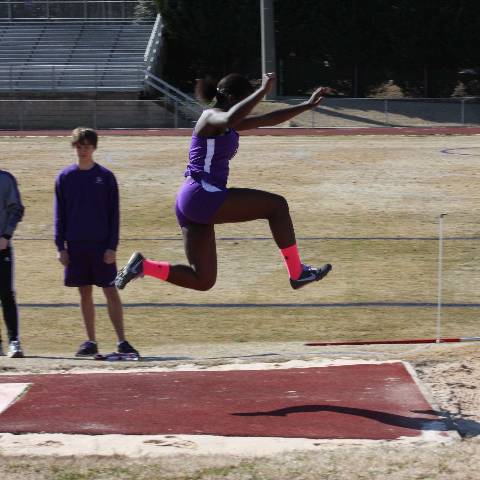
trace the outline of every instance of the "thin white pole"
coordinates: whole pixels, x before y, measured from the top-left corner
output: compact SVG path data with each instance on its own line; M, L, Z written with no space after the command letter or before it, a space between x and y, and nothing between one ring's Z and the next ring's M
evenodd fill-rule
M447 214L440 214L439 219L438 234L439 240L438 263L437 288L438 288L437 295L438 302L437 305L437 311L436 334L436 343L441 343L441 320L442 298L442 281L443 259L443 219Z

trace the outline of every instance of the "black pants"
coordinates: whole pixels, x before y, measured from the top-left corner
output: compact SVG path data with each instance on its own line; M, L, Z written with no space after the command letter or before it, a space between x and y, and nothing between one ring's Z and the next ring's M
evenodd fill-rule
M18 339L18 311L16 303L13 281L14 277L14 267L13 250L10 246L6 249L0 251L0 299L2 306L4 320L6 325L9 343L10 342Z

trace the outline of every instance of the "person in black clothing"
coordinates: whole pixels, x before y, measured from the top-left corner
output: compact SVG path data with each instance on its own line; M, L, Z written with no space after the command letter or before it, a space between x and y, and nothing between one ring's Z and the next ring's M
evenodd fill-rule
M13 358L20 358L24 357L19 338L19 317L14 288L14 252L12 244L12 237L17 225L22 219L24 211L20 195L15 177L6 171L0 170L0 299L2 306L4 320L6 325L9 344L8 355ZM0 335L0 354L3 354L1 339Z

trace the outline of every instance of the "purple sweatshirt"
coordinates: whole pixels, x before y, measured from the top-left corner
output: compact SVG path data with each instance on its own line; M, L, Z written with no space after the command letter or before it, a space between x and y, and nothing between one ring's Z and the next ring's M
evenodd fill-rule
M109 170L95 163L90 170L80 170L76 163L64 169L58 176L55 183L55 206L54 211L55 243L59 251L65 249L65 242L83 242L104 244L106 249L116 250L119 239L119 196L117 183L114 174Z

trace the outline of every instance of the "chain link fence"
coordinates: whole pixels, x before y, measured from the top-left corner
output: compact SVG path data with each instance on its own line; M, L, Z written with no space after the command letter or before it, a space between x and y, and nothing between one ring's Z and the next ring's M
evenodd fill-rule
M87 100L55 100L49 99L27 100L0 100L0 129L13 130L54 129L73 128L79 124L88 124L95 128L168 128L191 127L195 119L192 115L187 115L179 102L171 99L145 100L103 100L94 98ZM480 124L480 102L476 99L342 99L333 98L325 100L316 110L303 113L281 126L310 128L375 127L401 126L408 127L449 126L476 126ZM270 111L288 104L295 104L306 99L294 98L278 99L278 105L271 102L264 102Z
M474 126L480 124L480 101L475 98L435 99L409 99L387 98L381 99L367 98L363 99L347 98L326 98L318 108L301 115L290 121L289 126L296 127L385 127L389 126L416 127L441 126ZM303 99L288 100L288 103L297 103Z
M178 104L164 99L154 100L100 100L96 99L86 100L58 100L47 99L43 100L0 100L0 129L7 130L30 130L71 129L81 125L88 125L94 128L103 129L128 128L175 128L192 126L192 122L181 115Z

